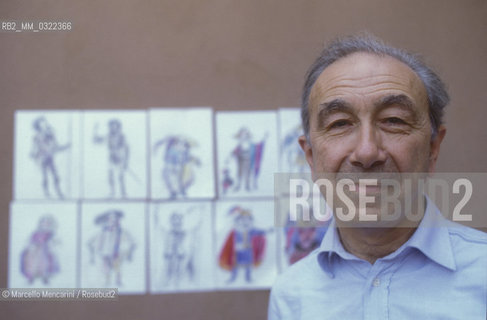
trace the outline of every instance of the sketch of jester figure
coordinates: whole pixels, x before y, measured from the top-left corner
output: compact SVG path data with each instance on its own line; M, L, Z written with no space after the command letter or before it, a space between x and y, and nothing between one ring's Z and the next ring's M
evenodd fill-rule
M130 150L124 134L122 130L122 125L119 119L112 119L108 121L108 133L104 136L98 134L98 124L95 124L93 142L96 144L101 144L106 143L108 150L108 158L109 162L108 175L108 182L110 190L110 197L115 197L117 188L117 184L120 192L120 196L123 198L127 197L125 181L125 176L127 172L132 173L132 175L138 182L138 178L130 170L128 166L129 156L129 152Z
M197 218L196 206L183 213L179 211L174 211L171 215L169 221L169 229L163 226L159 226L158 220L156 214L156 225L160 230L164 240L163 257L164 264L163 281L163 287L179 288L184 283L194 283L196 279L195 261L194 261L199 238L199 229L201 225L201 218Z
M306 221L302 220L298 221L291 221L289 218L284 229L285 241L285 250L287 257L287 261L289 265L293 264L306 256L315 249L320 246L323 237L327 229L329 222L319 222L312 218L310 221ZM310 217L314 217L312 213Z
M51 277L58 273L60 269L56 255L54 251L53 246L58 242L55 238L55 233L57 226L55 219L50 215L46 214L39 219L38 226L36 230L32 233L28 246L21 252L21 272L27 279L30 285L37 279L41 279L44 284L48 284Z
M239 191L244 183L246 191L256 190L258 187L258 178L260 173L261 163L263 157L265 142L268 136L267 132L264 137L260 142L256 143L253 142L251 133L248 128L242 127L234 137L238 140L236 147L232 151L228 158L225 161L225 166L223 170L223 176L222 187L225 194L229 187L234 183L230 176L228 168L229 163L232 158L236 161L236 184L233 190L235 192Z
M155 156L159 147L166 145L163 155L162 175L162 179L170 194L170 198L173 199L179 197L186 197L188 188L193 185L195 178L194 167L202 165L201 164L200 160L192 154L192 149L197 146L197 143L191 139L180 136L174 136L170 135L158 141L154 144L153 151Z
M32 148L30 153L30 157L35 160L40 167L42 174L42 187L45 197L50 198L49 185L49 180L51 180L54 185L54 189L58 198L63 199L64 197L60 187L60 179L54 158L57 153L64 151L70 147L70 143L63 145L58 144L53 128L42 115L33 121L33 126L35 133L33 140Z
M286 162L289 170L294 171L301 173L305 172L307 170L308 166L305 155L298 142L298 138L303 134L303 130L302 125L299 125L287 133L282 142L281 147L281 156Z
M266 233L273 231L271 230L264 230L254 227L253 217L250 211L237 206L231 208L228 214L235 215L233 228L228 235L219 254L219 263L220 267L232 273L227 283L233 283L237 278L239 269L245 269L245 281L249 283L252 282L252 269L258 267L262 262L264 257L266 244Z
M130 233L121 227L120 221L123 216L123 212L119 210L109 210L102 213L96 217L94 223L102 229L89 240L88 245L90 252L90 260L91 264L96 264L101 266L101 271L105 279L105 285L110 287L112 275L115 275L115 284L120 287L122 284L121 266L127 261L131 261L136 245Z

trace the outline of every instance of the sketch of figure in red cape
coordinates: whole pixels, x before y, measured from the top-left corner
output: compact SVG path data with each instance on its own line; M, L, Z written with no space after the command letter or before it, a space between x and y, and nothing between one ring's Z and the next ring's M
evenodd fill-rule
M251 272L253 268L258 267L261 263L264 257L266 244L266 231L261 229L255 228L253 224L253 217L250 211L235 205L229 212L229 214L235 215L234 222L234 226L227 237L221 250L219 256L219 263L220 267L231 272L229 283L234 282L237 278L239 269L245 270L245 282L252 282Z
M245 190L249 191L258 189L258 181L264 150L265 142L267 138L268 134L265 135L264 139L257 143L252 142L252 136L248 128L242 126L234 137L238 140L237 146L233 150L225 162L224 177L223 186L224 192L229 188L228 183L231 179L228 173L228 164L232 156L236 162L236 184L233 190L235 192L239 191L242 185L245 184Z
M27 246L21 253L21 271L31 285L37 277L42 280L44 284L48 284L50 278L54 275L59 272L59 266L57 258L53 250L55 232L57 224L53 217L49 215L45 215L40 218L37 229L31 235L29 244Z

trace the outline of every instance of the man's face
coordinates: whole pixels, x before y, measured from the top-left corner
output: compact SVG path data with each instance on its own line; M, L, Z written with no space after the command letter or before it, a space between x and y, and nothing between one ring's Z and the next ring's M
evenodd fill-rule
M336 61L323 71L312 88L309 101L310 125L309 144L304 136L300 137L300 142L315 179L323 173L339 174L385 172L389 174L411 172L430 172L434 171L440 143L445 133L444 127L440 127L436 138L432 139L432 129L429 118L427 96L423 83L408 66L388 56L382 57L366 53L356 53Z

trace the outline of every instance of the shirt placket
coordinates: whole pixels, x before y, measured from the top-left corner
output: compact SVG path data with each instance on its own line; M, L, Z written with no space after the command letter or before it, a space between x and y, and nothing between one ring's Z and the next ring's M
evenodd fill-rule
M388 315L389 295L389 285L392 274L381 261L377 261L370 269L366 277L364 292L363 302L364 320L385 320L389 319Z

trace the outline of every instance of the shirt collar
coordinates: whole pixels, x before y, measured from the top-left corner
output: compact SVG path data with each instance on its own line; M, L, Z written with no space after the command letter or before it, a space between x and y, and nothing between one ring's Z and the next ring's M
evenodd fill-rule
M407 248L415 248L421 252L431 260L453 271L457 270L447 225L447 221L433 202L426 196L427 202L425 213L417 229L408 241L402 245L399 249L382 259L392 258L400 254ZM361 260L345 250L340 240L336 225L335 219L333 218L325 234L320 246L317 258L320 266L332 279L334 275L332 264L335 255L347 260Z
M333 265L332 261L333 261L335 255L339 256L344 259L353 260L358 258L353 255L345 250L342 244L337 230L336 223L333 217L324 236L320 246L318 256L317 256L319 264L324 271L332 278L334 278Z
M456 266L448 226L448 220L444 218L439 210L433 202L427 197L427 205L423 219L415 232L407 242L401 247L410 247L418 249L420 251L431 260L453 271L456 271Z

